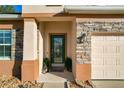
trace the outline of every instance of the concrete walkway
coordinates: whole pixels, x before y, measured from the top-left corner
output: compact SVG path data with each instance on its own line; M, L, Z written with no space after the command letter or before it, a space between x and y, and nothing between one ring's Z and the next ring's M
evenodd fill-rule
M44 83L43 88L64 88L65 86L65 82L74 80L72 72L65 71L63 72L50 72L45 74L41 74L39 78L38 77L38 82L43 82Z
M124 80L92 80L92 84L93 83L95 88L124 88Z
M55 83L50 82L48 83L47 81L45 84L44 82L43 88L65 88L64 83L65 82Z

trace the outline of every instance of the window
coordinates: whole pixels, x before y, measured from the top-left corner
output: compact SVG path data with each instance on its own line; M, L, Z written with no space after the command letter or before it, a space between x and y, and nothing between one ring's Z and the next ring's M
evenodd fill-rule
M4 60L7 60L11 58L11 30L0 30L0 59L2 60L6 59Z

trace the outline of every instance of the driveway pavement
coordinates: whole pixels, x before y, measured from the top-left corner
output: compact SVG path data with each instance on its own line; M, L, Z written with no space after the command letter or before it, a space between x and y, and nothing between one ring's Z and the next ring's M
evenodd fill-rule
M95 88L124 88L124 80L92 80L92 84L93 83Z

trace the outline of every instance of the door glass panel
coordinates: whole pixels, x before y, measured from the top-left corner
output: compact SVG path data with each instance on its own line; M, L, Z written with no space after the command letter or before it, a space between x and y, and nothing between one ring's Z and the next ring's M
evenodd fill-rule
M52 40L54 40L54 62L57 63L62 63L62 47L63 43L62 45L63 41L62 43L63 39L62 41L63 38L59 37L56 37Z

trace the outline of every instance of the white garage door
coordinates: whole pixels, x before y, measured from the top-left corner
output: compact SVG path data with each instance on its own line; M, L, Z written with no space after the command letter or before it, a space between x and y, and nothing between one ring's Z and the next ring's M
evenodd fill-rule
M91 56L92 71L91 78L94 79L124 79L124 36L92 36L91 39L91 51L92 49Z

